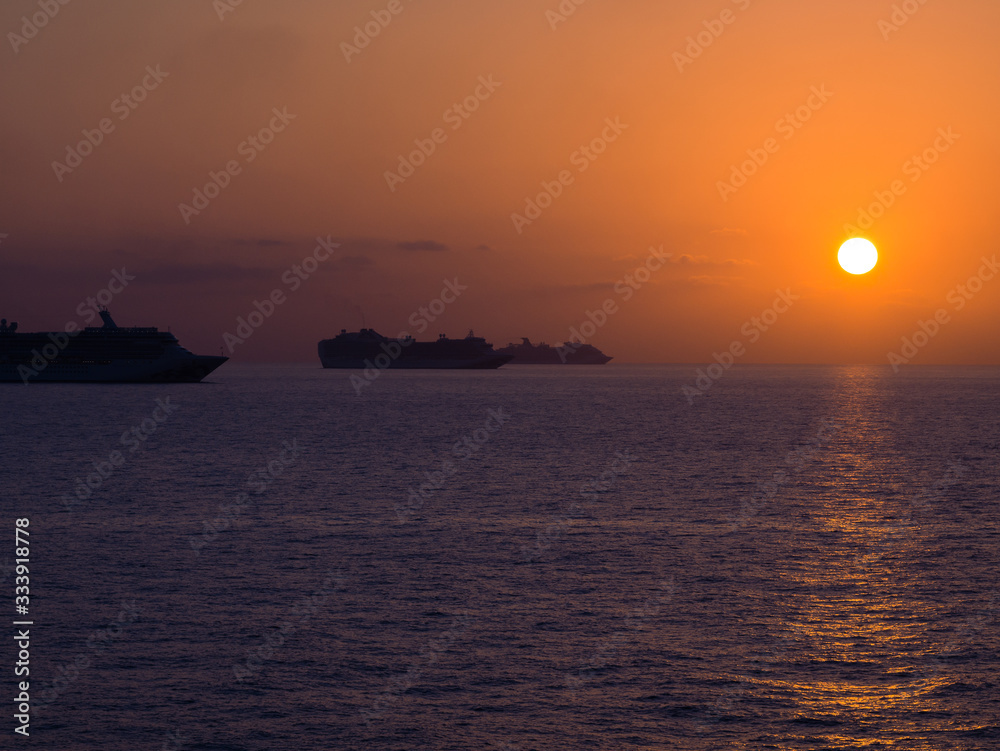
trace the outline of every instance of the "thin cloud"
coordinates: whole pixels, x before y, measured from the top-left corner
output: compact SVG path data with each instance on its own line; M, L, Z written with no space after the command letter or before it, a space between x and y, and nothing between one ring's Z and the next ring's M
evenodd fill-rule
M448 246L438 242L429 240L422 240L420 241L401 242L397 243L397 248L406 251L432 251L436 252L449 250Z
M233 264L214 264L210 265L181 265L161 266L146 270L138 269L145 284L169 285L229 281L253 281L273 279L276 270L268 268L249 268Z
M285 247L292 246L294 243L285 240L269 239L259 239L255 240L245 239L236 240L237 245L245 246L266 247Z
M614 289L615 282L593 282L590 283L554 285L538 288L537 290L527 293L532 295L541 294L560 294L571 293L569 294L610 291Z
M752 266L757 265L756 262L749 259L734 259L716 260L704 255L695 256L688 254L682 254L680 257L670 259L672 264L693 267L729 267Z
M706 275L689 276L686 280L680 280L680 286L701 287L720 287L731 286L736 283L744 281L737 277L733 277Z

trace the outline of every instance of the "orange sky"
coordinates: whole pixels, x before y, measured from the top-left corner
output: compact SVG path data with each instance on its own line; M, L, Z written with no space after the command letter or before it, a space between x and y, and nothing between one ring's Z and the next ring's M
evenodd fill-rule
M481 333L499 346L520 337L559 342L611 298L618 308L590 340L620 362L704 362L736 341L748 344L741 362L882 362L942 307L949 319L912 359L914 363L1000 363L995 325L1000 313L1000 279L974 283L976 294L955 292L999 251L994 224L996 198L1000 4L986 0L809 3L786 0L697 1L587 0L561 19L558 0L287 1L171 0L70 2L48 20L37 0L10 0L0 10L0 102L0 313L29 331L62 328L123 266L134 278L109 306L120 324L170 326L186 346L205 353L217 353L226 332L276 288L288 299L233 355L238 361L314 360L316 340L367 323L387 335L415 332L410 316L439 296L446 278L467 287L423 335ZM887 204L895 183L896 195L864 234L880 248L882 262L868 277L850 277L836 265L836 250L879 192ZM329 237L341 247L293 290L286 273L316 247L316 237ZM744 327L773 304L779 288L800 298L751 343ZM627 298L615 286L660 247L672 256ZM197 214L179 207L228 166L223 189ZM541 193L545 182L557 196L528 224L525 201ZM432 153L402 179L392 177L417 143ZM720 187L754 154L762 164L735 190ZM86 137L101 141L69 171L66 151ZM362 49L354 28L388 22ZM893 29L894 4L916 11ZM272 124L277 131L255 146L247 139ZM120 97L146 81L131 107ZM47 21L39 30L23 22L38 13Z

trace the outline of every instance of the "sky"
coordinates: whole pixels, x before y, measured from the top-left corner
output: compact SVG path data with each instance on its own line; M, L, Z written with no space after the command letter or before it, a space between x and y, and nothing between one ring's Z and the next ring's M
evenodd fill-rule
M119 324L167 327L199 354L229 353L237 362L315 361L318 340L366 325L390 336L482 335L499 347L524 337L556 344L578 334L620 362L710 362L736 345L742 363L1000 363L996 207L1000 5L990 0L842 0L832 4L785 0L504 0L373 0L214 0L7 1L0 8L0 313L27 331L49 331L93 319L91 299L105 301ZM847 275L837 264L837 248L852 236L868 237L879 248L880 264L866 276ZM236 334L240 321L261 308L260 325Z

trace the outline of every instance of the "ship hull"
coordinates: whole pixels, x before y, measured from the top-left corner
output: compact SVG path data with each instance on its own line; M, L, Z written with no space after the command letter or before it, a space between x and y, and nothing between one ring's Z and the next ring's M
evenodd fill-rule
M49 383L198 383L229 359L222 356L200 356L194 355L189 357L163 358L156 360L130 360L95 362L62 362L56 360L36 369L29 364L0 363L0 382Z
M442 337L432 342L418 342L408 337L394 339L382 336L373 330L363 329L356 333L342 332L340 336L322 341L318 344L318 353L322 366L329 369L384 369L485 370L496 369L512 360L510 355L496 351L483 339L471 335L464 339L449 339Z
M593 358L578 358L568 357L565 362L560 359L558 355L551 357L515 356L511 361L511 365L560 365L564 364L571 365L604 365L611 361L612 357L604 356Z
M330 369L450 369L483 370L496 369L509 362L511 358L505 355L500 355L471 359L442 359L410 358L402 357L385 364L386 357L379 359L380 352L375 352L371 357L365 358L330 356L320 358L323 367Z

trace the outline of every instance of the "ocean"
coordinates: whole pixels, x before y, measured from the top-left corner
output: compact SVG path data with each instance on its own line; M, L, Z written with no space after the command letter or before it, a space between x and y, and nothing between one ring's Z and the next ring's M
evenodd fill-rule
M984 749L1000 748L1000 631L998 465L1000 368L741 366L699 383L695 366L511 367L489 372L388 371L371 380L311 365L256 366L228 363L201 385L0 385L2 521L29 520L30 613L30 670L30 741L14 734L16 648L5 639L5 733L24 747L65 750L476 749ZM4 593L14 596L14 540L0 550Z

